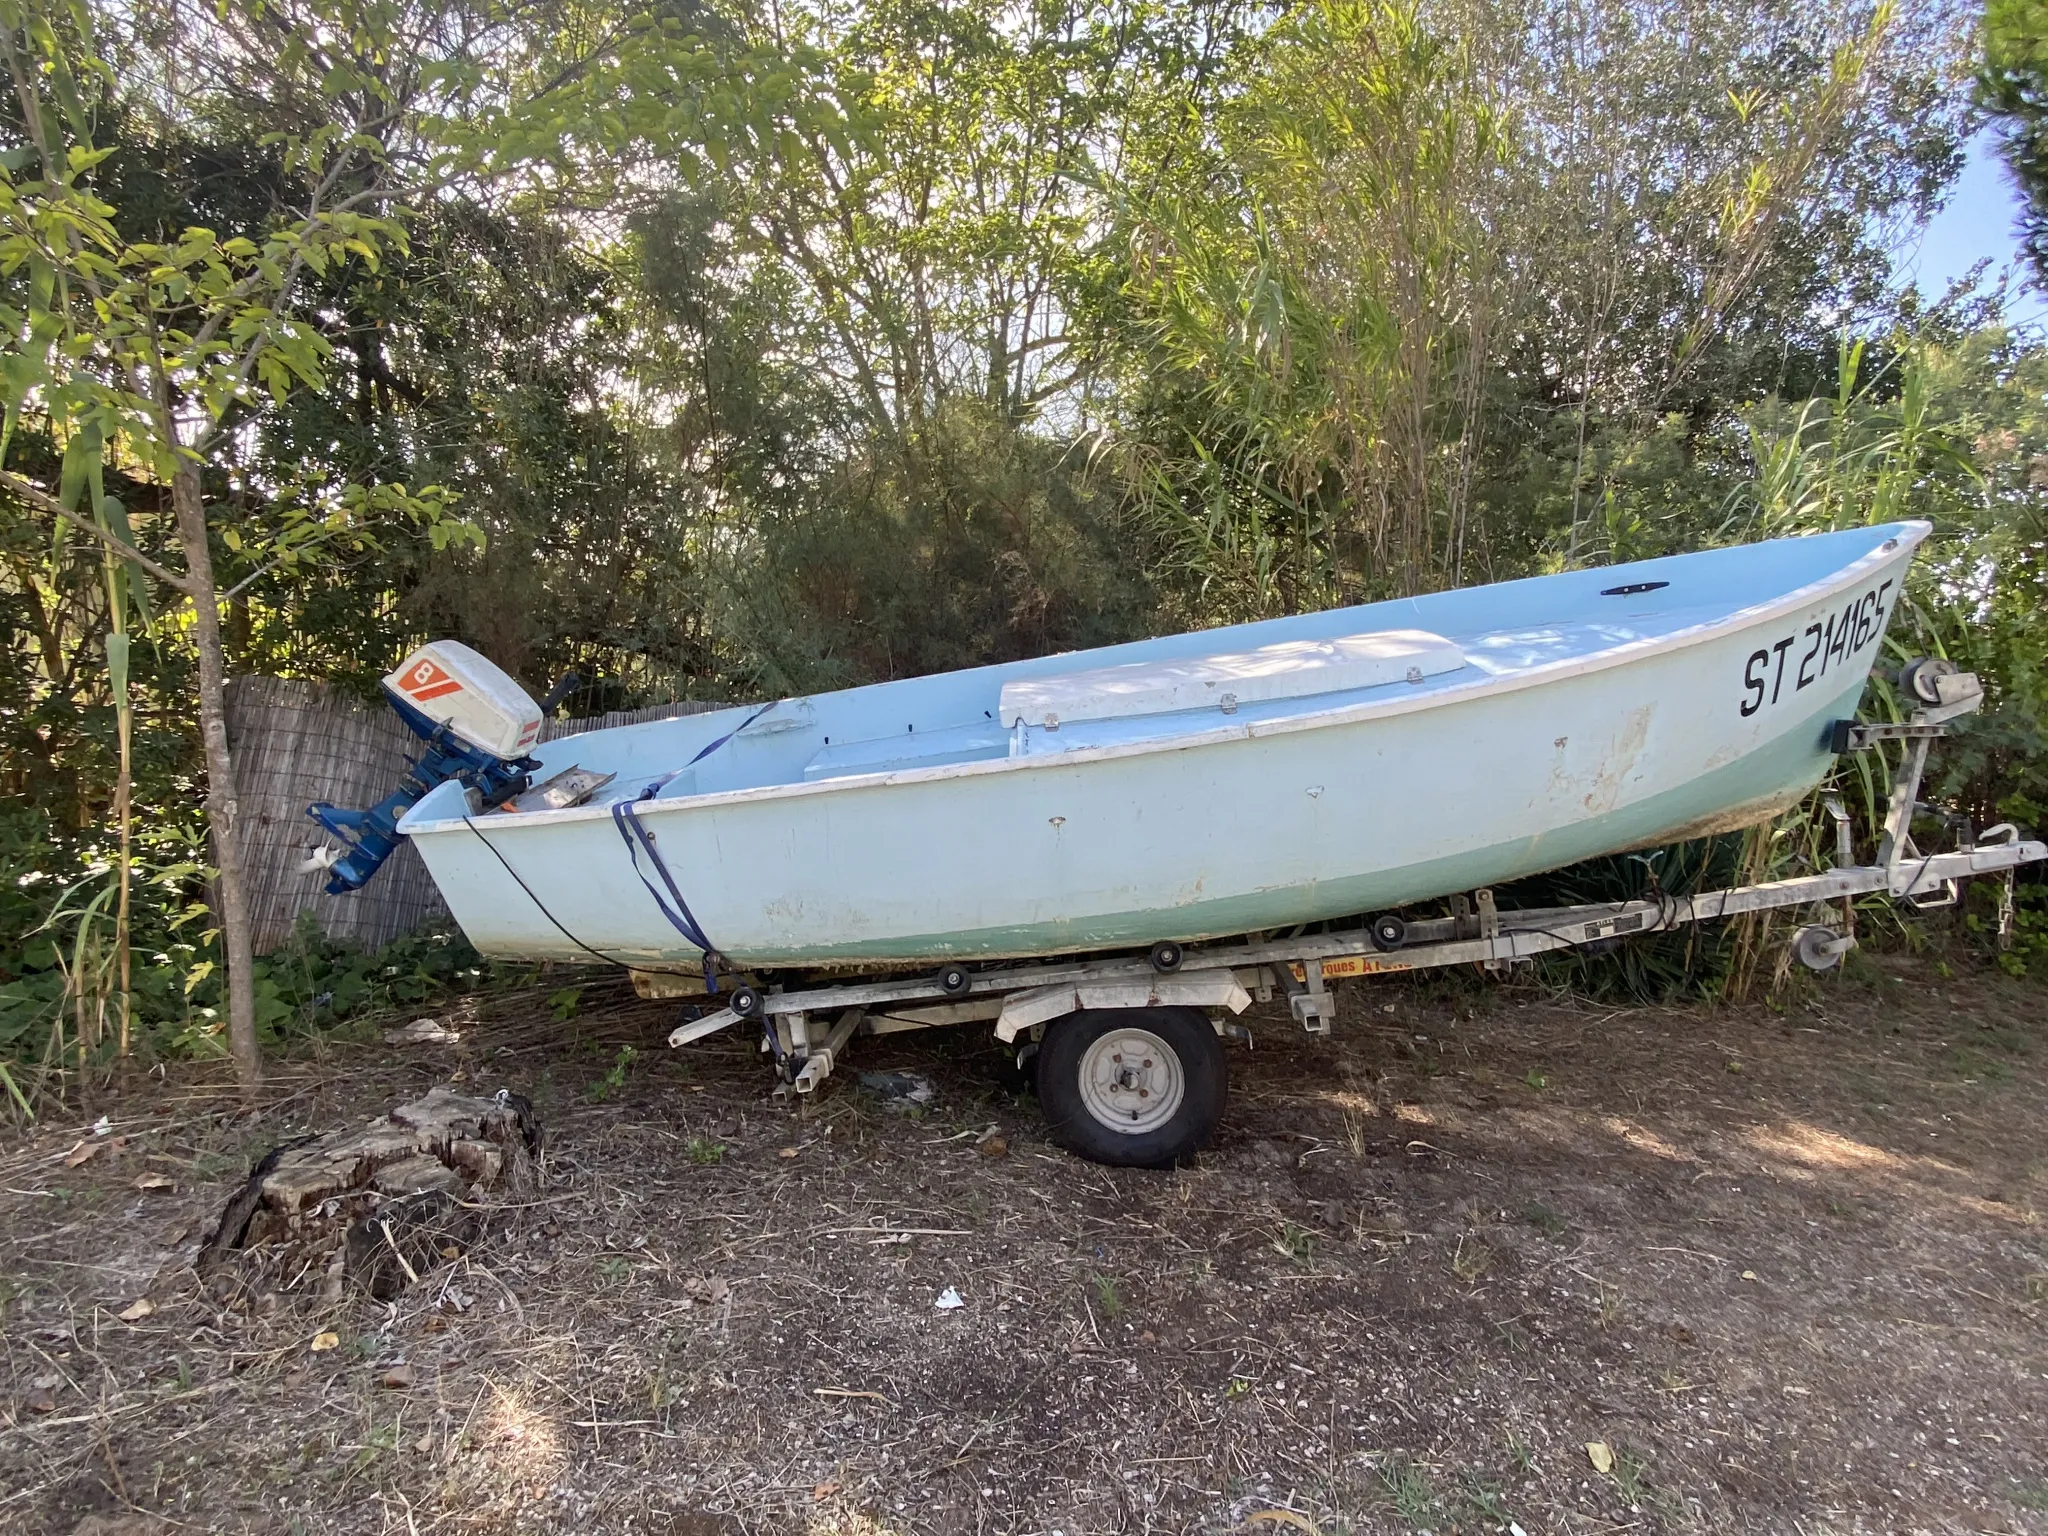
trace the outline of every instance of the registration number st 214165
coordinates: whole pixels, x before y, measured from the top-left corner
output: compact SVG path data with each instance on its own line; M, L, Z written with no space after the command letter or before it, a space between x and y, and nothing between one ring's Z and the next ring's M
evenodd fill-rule
M1837 671L1880 639L1888 612L1887 601L1895 581L1889 579L1847 601L1839 612L1829 614L1749 655L1744 671L1740 713L1746 718L1823 680L1831 670Z

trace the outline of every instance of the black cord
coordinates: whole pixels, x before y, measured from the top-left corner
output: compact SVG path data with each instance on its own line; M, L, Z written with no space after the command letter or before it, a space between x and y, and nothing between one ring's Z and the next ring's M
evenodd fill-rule
M1920 879L1925 874L1932 859L1938 855L1931 852L1922 857L1920 866L1903 891L1899 892L1894 899L1910 902Z
M466 811L462 818L469 828L495 856L500 864L525 893L541 913L571 944L605 964L632 972L633 967L615 957L603 954L582 941L567 929L550 911L504 856L476 825Z

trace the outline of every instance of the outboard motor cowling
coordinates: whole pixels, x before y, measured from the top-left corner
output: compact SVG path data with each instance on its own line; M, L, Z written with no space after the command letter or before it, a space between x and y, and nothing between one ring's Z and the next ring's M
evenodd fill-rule
M538 739L543 716L540 706L505 672L476 651L455 641L436 641L419 648L381 681L389 703L426 746L392 794L370 810L347 810L322 802L308 807L308 814L344 846L315 855L315 866L330 868L326 890L334 895L357 890L367 883L398 846L397 822L411 806L440 784L455 779L476 793L481 808L522 792L538 763L524 754Z

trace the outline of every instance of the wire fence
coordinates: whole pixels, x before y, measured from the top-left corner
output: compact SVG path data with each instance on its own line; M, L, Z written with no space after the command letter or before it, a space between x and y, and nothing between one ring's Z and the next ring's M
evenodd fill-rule
M305 811L316 800L352 808L374 805L391 792L406 771L419 742L390 708L362 704L314 680L246 677L228 684L228 724L239 795L245 880L258 953L270 952L291 938L302 913L311 912L324 935L375 950L447 911L415 849L406 841L363 890L340 895L325 893L326 871L306 868L314 853L331 840ZM550 720L543 724L542 741L587 731L705 712L730 706L693 701L572 720Z

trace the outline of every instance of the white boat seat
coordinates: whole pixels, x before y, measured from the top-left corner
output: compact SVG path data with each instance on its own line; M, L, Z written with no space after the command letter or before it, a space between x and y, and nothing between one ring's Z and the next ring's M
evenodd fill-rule
M1001 689L999 715L1005 729L1022 722L1034 727L1201 709L1234 709L1240 705L1410 682L1464 668L1467 659L1456 643L1421 630L1392 630L1313 640L1284 642L1243 651L1128 664L1009 682Z

